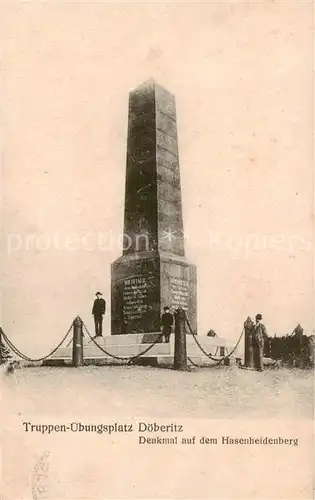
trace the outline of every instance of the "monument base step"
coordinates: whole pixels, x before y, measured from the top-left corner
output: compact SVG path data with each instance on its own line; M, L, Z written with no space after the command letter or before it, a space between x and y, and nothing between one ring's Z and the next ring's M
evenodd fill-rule
M103 360L114 362L126 362L130 357L137 356L143 352L145 353L136 360L149 360L154 364L159 364L164 363L169 364L173 364L175 334L171 334L170 343L158 342L155 344L146 352L149 346L160 338L161 332L147 333L98 337L93 340L84 337L83 354L84 359L90 363ZM233 347L228 345L227 340L216 337L212 337L198 336L198 340L205 352L218 359L227 355ZM192 336L189 333L186 337L187 354L193 361L196 360L196 364L212 364L216 362L211 360L202 352ZM49 361L57 360L72 361L72 343L67 347L60 347L51 357ZM123 358L120 360L115 358Z

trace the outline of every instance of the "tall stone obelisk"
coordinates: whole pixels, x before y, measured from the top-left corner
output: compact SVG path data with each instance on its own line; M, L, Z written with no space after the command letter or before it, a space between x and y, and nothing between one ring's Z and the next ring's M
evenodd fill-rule
M129 93L129 107L125 198L123 255L112 263L111 292L111 322L112 334L151 332L160 331L160 318L164 306L169 305L172 311L180 306L186 310L192 327L196 330L196 267L188 262L185 257L179 161L175 102L174 96L151 79Z

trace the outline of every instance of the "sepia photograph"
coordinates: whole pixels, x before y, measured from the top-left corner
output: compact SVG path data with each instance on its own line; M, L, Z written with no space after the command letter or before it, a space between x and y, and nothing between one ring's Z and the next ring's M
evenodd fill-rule
M1 488L4 500L155 499L313 499L314 339L314 177L313 154L314 19L312 1L301 1L121 2L64 0L2 2L1 7L1 293L0 326L1 424Z

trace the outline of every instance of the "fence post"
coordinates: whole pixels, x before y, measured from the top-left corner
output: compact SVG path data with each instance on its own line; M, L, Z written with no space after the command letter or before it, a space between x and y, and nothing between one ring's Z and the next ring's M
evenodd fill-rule
M250 368L254 368L254 362L253 341L252 337L253 327L253 323L250 317L248 317L244 323L244 327L245 333L244 337L245 341L244 363L245 367Z
M175 335L174 358L174 370L187 370L187 359L186 336L186 312L182 309L178 309L174 312L175 322Z
M83 366L83 329L82 327L83 323L80 317L78 316L74 319L73 326L73 344L72 361L72 365L75 367Z

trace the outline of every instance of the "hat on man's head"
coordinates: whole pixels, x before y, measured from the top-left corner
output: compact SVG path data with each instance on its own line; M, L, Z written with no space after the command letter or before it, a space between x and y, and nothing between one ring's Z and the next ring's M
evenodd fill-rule
M257 314L255 318L257 319L255 320L262 320L262 315L261 314Z
M165 311L170 309L169 306L165 306L164 308L164 312Z
M102 293L98 291L98 293L97 291L95 295L97 296L98 295L102 295Z

